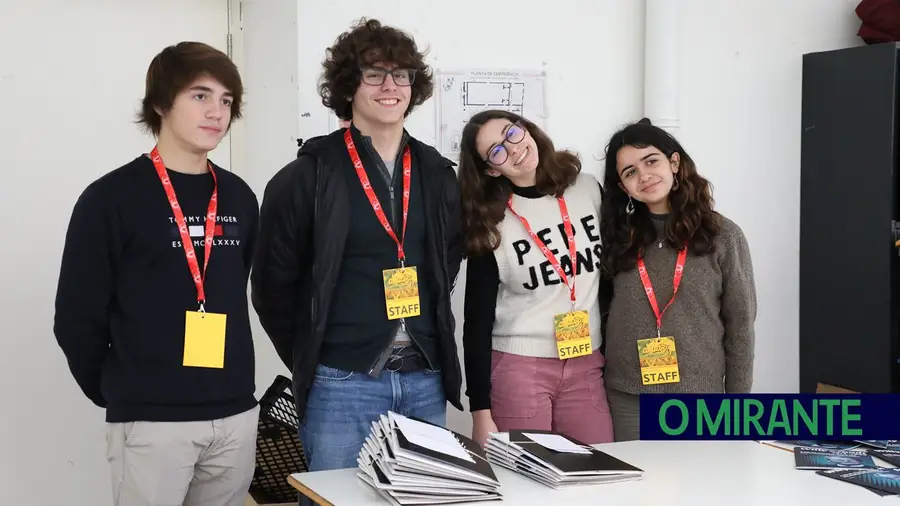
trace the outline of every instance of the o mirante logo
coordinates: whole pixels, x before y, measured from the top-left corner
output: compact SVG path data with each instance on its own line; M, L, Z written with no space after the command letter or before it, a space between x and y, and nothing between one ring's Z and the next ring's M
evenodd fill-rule
M640 394L640 435L642 440L763 440L786 439L852 440L900 439L900 396L889 394L716 394L709 395L690 394Z

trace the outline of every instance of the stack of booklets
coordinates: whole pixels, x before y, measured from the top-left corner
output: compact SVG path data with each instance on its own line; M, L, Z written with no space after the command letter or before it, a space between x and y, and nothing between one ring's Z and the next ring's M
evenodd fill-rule
M861 440L849 442L826 442L790 441L785 443L796 443L793 448L796 469L812 470L820 475L859 486L877 494L883 496L900 494L900 469L891 466L900 465L899 441L878 441Z
M554 489L561 489L615 482L635 480L642 478L643 470L567 436L555 432L532 430L530 431L511 431L507 433L495 433L490 436L487 447L487 454L490 462L508 469Z
M500 485L483 449L474 441L450 430L416 419L389 412L374 423L357 459L359 467L356 475L392 504L397 505L434 505L481 501L501 500Z

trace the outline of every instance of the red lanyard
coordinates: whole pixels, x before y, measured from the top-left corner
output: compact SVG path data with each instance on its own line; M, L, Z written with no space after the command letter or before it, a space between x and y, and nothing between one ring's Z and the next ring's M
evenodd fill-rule
M557 198L566 234L569 250L569 256L573 274L571 284L560 263L543 241L535 233L526 219L518 214L512 207L513 195L510 195L508 202L508 207L513 215L519 219L532 239L539 247L544 255L551 264L563 282L569 287L570 293L570 299L574 307L576 301L575 284L575 270L577 262L575 241L573 229L567 207L564 197Z
M158 152L158 148L154 147L151 157L160 180L166 193L178 227L190 271L197 290L201 313L205 311L204 306L205 301L204 280L211 252L217 212L217 180L212 165L208 163L209 169L214 181L214 188L209 202L206 216L204 241L205 253L203 272L201 273L187 224L173 187L167 173L166 168Z
M679 252L676 263L673 280L673 292L672 296L664 309L660 312L655 293L648 275L646 267L641 254L638 254L637 265L641 280L646 293L657 320L657 331L658 337L660 337L662 316L675 299L682 277L687 254L687 247L685 246Z
M345 143L361 184L377 217L388 234L398 246L398 258L401 262L401 266L405 264L405 254L402 242L397 237L393 230L373 189L353 141L350 129L346 129L344 136ZM409 205L411 182L411 155L409 146L406 145L403 156L403 202L402 215L403 213L402 234L405 240L405 235Z

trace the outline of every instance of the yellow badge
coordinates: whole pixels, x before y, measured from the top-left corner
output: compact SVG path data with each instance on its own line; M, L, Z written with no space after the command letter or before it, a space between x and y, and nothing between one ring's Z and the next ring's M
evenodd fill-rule
M659 337L647 339L641 339L637 342L642 381L643 385L649 385L673 383L678 383L680 378L674 337Z
M186 314L183 365L189 367L224 368L226 325L226 315L194 311L188 311Z
M589 316L586 311L580 310L555 315L554 320L554 327L558 351L558 357L562 360L592 354L592 347L589 323Z
M414 317L420 315L420 307L417 271L415 267L403 267L394 269L383 270L383 277L387 314L389 320Z

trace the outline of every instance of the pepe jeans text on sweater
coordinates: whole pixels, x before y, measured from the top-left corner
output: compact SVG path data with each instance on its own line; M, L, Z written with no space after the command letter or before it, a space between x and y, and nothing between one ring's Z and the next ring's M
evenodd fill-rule
M591 273L600 268L601 247L597 214L592 211L587 214L572 220L576 249L576 276L586 273ZM527 263L528 280L521 285L528 290L535 290L541 286L549 286L562 283L552 264L543 254L540 249L530 238L513 241L512 247L515 252L517 265L525 268ZM569 254L564 224L561 220L555 227L547 227L534 232L557 258L565 274L571 277L573 261ZM581 246L581 242L587 242L588 246ZM555 243L562 246L555 247Z

